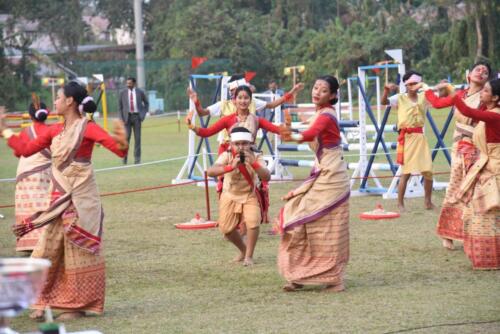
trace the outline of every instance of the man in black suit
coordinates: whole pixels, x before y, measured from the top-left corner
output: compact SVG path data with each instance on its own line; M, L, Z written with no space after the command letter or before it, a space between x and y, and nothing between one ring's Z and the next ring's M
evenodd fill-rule
M130 145L131 130L134 130L134 140L135 144L134 149L134 153L135 165L141 162L141 124L144 119L149 108L149 103L144 91L136 87L136 79L130 76L127 80L127 88L120 93L119 98L119 116L125 125L127 133L127 140ZM127 164L127 156L125 156L123 162Z

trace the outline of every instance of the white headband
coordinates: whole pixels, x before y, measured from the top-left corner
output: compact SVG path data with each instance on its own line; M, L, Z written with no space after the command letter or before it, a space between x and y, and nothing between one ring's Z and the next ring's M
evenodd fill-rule
M40 114L45 113L43 114L48 114L49 112L45 109L40 109L35 112L35 117L38 118Z
M240 86L249 86L248 82L244 79L238 79L240 80L233 81L228 83L229 89L230 90L232 90L238 88Z
M81 114L82 112L82 115L84 111L83 108L84 104L85 104L90 101L94 101L93 100L92 96L88 96L84 98L78 108Z
M236 133L231 133L230 138L231 136L231 142L242 141L244 141L253 142L253 138L251 133L249 132L234 132Z
M422 77L416 74L412 74L406 81L404 81L405 84L410 83L420 83L422 81Z

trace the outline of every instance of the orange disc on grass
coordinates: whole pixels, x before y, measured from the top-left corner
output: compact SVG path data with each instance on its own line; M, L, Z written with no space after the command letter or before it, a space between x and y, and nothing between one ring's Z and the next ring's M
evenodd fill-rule
M382 206L378 204L375 210L364 212L359 215L360 219L367 220L371 220L390 219L399 218L400 214L396 212L385 211Z
M190 230L196 230L213 228L217 226L217 223L213 221L206 221L197 213L195 216L195 218L191 219L191 221L184 223L175 224L175 227L179 229Z
M191 224L190 222L184 223L175 224L175 227L178 229L191 230L196 230L213 228L217 226L217 223L212 221L207 221L207 222L196 224Z

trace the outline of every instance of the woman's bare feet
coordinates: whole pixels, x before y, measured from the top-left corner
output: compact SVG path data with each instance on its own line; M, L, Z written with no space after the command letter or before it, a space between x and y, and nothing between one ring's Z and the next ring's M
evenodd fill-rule
M61 321L65 321L72 320L84 317L85 316L85 312L79 311L76 311L72 312L64 312L60 314L56 317L56 320Z
M283 290L286 292L291 292L299 290L303 288L304 286L302 284L292 283L294 282L290 282L283 286Z
M453 250L455 249L454 246L453 241L450 239L443 239L442 242L443 247L449 250Z
M433 203L429 201L430 202L425 202L425 206L426 210L432 210L436 209L436 207Z
M398 209L400 213L404 213L406 210L404 206L404 204L398 204Z
M43 321L44 319L44 310L35 310L29 315L30 319L38 321Z
M250 266L254 265L254 262L252 258L248 257L246 257L243 262L243 266Z
M245 254L243 253L238 254L231 262L234 263L242 262L245 258Z
M333 285L327 285L324 290L326 292L341 292L345 290L345 287L343 283L339 283L341 284Z

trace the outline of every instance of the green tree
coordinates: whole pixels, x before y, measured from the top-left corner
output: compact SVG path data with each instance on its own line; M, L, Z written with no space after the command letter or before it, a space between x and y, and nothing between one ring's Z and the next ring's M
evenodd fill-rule
M11 13L15 19L23 19L38 23L38 33L48 35L57 52L57 56L58 61L67 64L69 59L75 58L77 54L77 47L88 35L88 26L82 21L82 7L89 2L80 0L25 0L21 1L12 1Z

